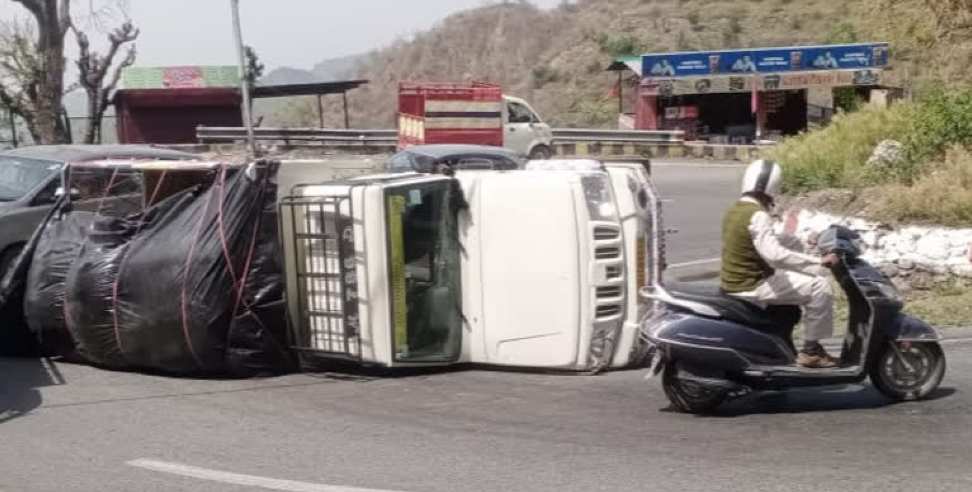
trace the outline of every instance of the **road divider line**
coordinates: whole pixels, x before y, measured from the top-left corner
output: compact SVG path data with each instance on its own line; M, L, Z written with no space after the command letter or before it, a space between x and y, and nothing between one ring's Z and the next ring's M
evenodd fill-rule
M165 473L215 482L289 492L403 492L393 490L350 487L279 479L202 468L184 464L147 459L137 459L126 462L126 465L158 472Z
M667 269L672 269L683 268L687 267L696 266L720 262L722 258L711 258L709 259L703 259L691 261L668 265Z

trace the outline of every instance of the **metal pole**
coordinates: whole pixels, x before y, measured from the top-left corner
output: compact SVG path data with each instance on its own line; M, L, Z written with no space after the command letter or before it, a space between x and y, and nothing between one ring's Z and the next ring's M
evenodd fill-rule
M323 105L322 99L323 97L320 93L315 97L317 97L317 103L319 119L319 128L324 128Z
M348 107L347 95L347 91L342 92L343 104L344 114L345 126L346 130L350 128L349 112Z
M624 115L623 106L623 71L618 71L618 109L619 115Z
M239 0L230 0L233 19L233 23L235 40L238 56L239 70L241 81L242 104L241 106L243 121L247 134L249 150L254 157L258 156L258 151L255 140L252 118L250 111L250 96L245 59L239 12Z
M18 140L17 129L15 120L15 116L13 111L8 111L9 124L11 132L12 147L17 148L18 146Z

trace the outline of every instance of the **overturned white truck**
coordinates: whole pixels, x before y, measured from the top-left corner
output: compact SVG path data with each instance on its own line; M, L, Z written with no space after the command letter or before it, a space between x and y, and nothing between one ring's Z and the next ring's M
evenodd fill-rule
M545 161L517 171L461 171L452 176L408 173L376 175L347 180L297 186L281 202L280 221L286 262L288 307L293 347L308 356L341 359L389 367L444 365L462 363L585 371L627 366L637 361L643 348L638 336L638 324L650 310L650 303L637 295L640 288L657 281L663 262L658 200L645 165L588 161Z

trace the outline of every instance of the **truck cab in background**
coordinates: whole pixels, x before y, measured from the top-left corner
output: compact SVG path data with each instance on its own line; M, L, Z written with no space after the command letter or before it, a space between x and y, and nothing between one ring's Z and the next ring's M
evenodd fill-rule
M524 99L503 95L503 103L504 139L503 146L530 159L549 159L553 154L552 140L553 136L551 127L541 119L536 111Z
M551 129L525 100L503 95L500 86L476 82L466 84L401 82L399 86L399 111L398 116L399 150L415 145L436 144L471 144L504 147L530 159L547 159L553 154L553 137Z

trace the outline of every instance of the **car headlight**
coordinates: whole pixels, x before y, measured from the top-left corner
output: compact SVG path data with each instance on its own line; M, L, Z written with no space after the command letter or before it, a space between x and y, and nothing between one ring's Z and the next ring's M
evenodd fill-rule
M608 180L608 176L603 173L592 173L581 177L582 185L585 196L586 205L592 220L601 221L617 221L617 212L611 186Z

